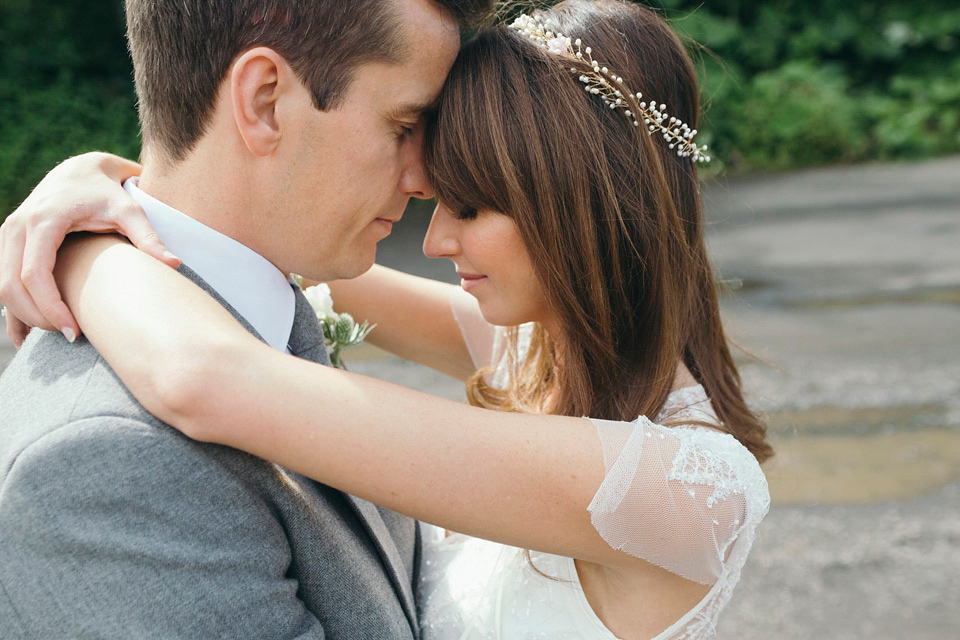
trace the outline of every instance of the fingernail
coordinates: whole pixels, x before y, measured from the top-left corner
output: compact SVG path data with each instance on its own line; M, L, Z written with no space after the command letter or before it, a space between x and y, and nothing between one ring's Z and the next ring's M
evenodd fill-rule
M168 251L164 251L163 256L169 259L179 261L177 262L182 262L179 258Z
M69 327L62 327L61 331L65 338L71 343L75 342L77 336L73 329Z

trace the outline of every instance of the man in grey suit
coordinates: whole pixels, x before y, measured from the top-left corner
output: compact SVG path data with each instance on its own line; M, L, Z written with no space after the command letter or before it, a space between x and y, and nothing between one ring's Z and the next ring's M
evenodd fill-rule
M0 381L0 638L419 638L413 589L417 571L417 530L413 521L233 449L191 441L144 411L89 343L70 334L33 331ZM321 332L307 302L285 275L294 272L318 281L357 276L372 265L377 242L388 234L410 197L431 197L420 158L424 115L436 100L459 45L459 28L490 4L482 0L127 0L128 36L134 63L144 143L142 175L124 186L142 206L167 247L184 261L180 271L220 301L247 329L274 347L326 364Z

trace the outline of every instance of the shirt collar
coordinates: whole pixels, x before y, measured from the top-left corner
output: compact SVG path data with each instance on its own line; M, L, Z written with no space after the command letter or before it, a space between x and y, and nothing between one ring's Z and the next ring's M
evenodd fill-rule
M157 200L138 187L138 178L131 178L124 183L124 188L145 211L150 222L167 248L202 278L228 302L264 339L273 348L286 352L293 323L295 310L295 296L288 278L268 260L248 247Z

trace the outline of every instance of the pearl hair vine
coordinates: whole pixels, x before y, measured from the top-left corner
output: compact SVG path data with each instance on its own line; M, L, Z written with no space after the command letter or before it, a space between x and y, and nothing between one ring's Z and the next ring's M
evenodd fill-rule
M580 64L586 64L591 70L584 70L570 67L571 72L578 74L578 80L584 84L585 91L600 98L612 109L621 109L635 127L645 126L649 135L656 133L662 136L671 150L675 150L679 157L692 157L694 161L702 163L709 162L710 158L706 153L707 145L698 146L693 140L697 132L679 119L668 115L666 104L642 101L643 95L639 92L632 92L625 87L623 80L593 58L591 46L583 48L579 37L575 40L551 29L552 25L546 24L528 14L521 14L509 27L554 54ZM636 104L633 108L630 104L631 100Z

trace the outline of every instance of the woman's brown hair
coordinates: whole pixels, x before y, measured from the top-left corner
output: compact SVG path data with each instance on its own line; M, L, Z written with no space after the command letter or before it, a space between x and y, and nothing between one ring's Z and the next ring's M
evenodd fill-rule
M585 91L569 62L503 25L484 30L463 49L450 74L438 114L427 135L426 160L439 199L456 214L469 217L479 210L491 210L511 215L533 261L538 280L561 327L563 351L558 354L542 327L535 327L531 348L521 355L516 349L516 330L511 331L511 386L505 390L491 387L483 375L473 376L467 392L473 404L504 410L544 412L625 421L659 414L671 389L681 359L709 395L724 430L737 437L761 462L774 453L765 439L765 427L747 407L721 324L716 285L706 252L698 178L693 158L680 158L661 137L650 136L623 113ZM537 15L571 38L579 39L632 90L668 106L669 113L696 128L700 116L694 67L682 43L664 21L648 8L615 0L569 0Z

